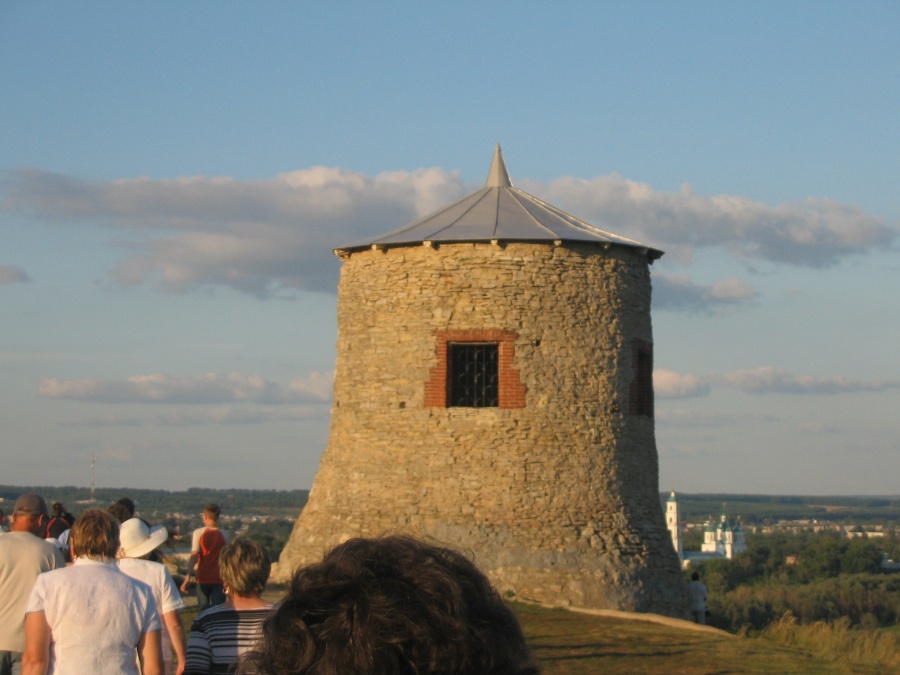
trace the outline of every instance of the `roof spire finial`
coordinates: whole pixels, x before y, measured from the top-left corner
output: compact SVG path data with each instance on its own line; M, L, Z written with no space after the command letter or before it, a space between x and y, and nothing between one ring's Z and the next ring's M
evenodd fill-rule
M497 143L487 179L485 185L486 188L501 187L512 187L512 183L506 168L499 143Z

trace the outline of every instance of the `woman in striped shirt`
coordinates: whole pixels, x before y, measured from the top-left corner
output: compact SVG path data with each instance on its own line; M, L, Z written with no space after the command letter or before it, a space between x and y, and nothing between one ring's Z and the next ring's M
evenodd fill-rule
M234 673L240 656L255 645L261 634L261 627L264 621L274 610L274 605L262 599L261 595L265 588L271 565L268 555L260 545L247 538L238 538L222 550L219 561L220 572L227 598L224 604L214 606L202 612L193 623L188 644L184 674L189 675Z

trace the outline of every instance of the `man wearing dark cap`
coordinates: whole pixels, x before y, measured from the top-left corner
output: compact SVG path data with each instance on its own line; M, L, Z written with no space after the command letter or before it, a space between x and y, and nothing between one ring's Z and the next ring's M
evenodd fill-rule
M21 671L21 657L25 647L24 628L25 608L34 583L40 573L65 566L64 559L59 549L40 537L48 517L46 502L38 494L26 493L17 499L10 521L10 531L0 538L0 675L18 675Z

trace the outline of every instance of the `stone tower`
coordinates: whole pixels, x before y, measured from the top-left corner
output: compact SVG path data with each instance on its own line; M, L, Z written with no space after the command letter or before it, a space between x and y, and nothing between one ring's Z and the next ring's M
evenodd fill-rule
M280 558L279 576L285 579L296 566L319 560L326 550L351 537L408 531L468 550L501 591L546 603L681 614L679 565L660 508L653 410L650 263L663 253L601 230L512 186L498 145L484 188L426 217L377 238L335 249L343 262L338 297L338 345L330 435L309 499Z

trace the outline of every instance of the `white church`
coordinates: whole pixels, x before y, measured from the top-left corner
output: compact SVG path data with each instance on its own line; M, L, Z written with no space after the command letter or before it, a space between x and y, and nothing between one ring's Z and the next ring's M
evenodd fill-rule
M666 516L666 522L674 548L684 568L704 560L720 558L732 559L736 555L746 551L747 547L742 527L739 520L729 521L723 506L723 511L717 523L711 518L706 521L704 528L704 537L700 551L683 551L683 528L676 493L672 491L667 501Z

